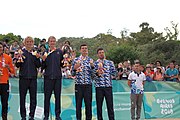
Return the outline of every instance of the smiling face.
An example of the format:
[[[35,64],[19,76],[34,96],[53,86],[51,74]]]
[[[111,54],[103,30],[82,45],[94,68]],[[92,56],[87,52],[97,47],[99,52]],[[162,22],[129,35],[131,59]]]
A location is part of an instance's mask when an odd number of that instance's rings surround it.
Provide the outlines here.
[[[81,45],[80,50],[81,54],[84,56],[88,55],[88,49],[87,45]]]
[[[172,61],[169,65],[171,69],[174,69],[174,63]]]
[[[50,49],[52,48],[53,50],[56,46],[56,38],[54,36],[50,36],[48,40],[49,45]]]
[[[99,50],[97,54],[99,59],[104,59],[105,58],[105,54],[104,50]]]
[[[25,46],[27,50],[31,50],[33,48],[34,42],[33,38],[29,36],[25,38],[24,43]]]

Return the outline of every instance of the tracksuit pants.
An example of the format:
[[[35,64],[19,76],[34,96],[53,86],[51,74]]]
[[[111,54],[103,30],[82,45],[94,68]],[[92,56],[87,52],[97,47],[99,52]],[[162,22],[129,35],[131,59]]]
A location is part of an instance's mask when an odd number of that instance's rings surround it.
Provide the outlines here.
[[[2,120],[7,120],[8,105],[9,90],[9,83],[5,84],[0,84],[0,93],[2,108]]]
[[[55,112],[56,120],[61,120],[60,114],[61,112],[61,81],[62,83],[61,79],[50,79],[45,77],[44,80],[44,97],[45,95],[44,104],[44,120],[48,120],[49,116],[50,103],[50,99],[53,91],[54,91],[55,99]]]
[[[25,120],[26,118],[26,106],[25,108],[26,98],[27,92],[29,89],[30,99],[30,110],[29,117],[34,118],[35,111],[37,102],[37,79],[20,78],[19,82],[19,86],[20,100],[20,112],[22,120]]]
[[[103,102],[103,101],[105,97],[107,107],[109,120],[114,120],[114,113],[113,100],[112,87],[96,87],[96,96],[97,112],[97,116],[98,120],[103,120],[102,110]]]
[[[82,104],[83,99],[84,99],[85,107],[86,120],[91,120],[92,118],[92,85],[77,85],[76,83],[75,88],[75,92],[76,108],[76,116],[77,120],[82,120],[82,116],[81,112]]]

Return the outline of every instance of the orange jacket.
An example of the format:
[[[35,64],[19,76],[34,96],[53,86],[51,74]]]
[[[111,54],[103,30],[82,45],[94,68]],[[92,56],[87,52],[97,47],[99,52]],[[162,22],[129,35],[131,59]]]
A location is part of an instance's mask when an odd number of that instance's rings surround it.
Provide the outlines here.
[[[2,74],[0,74],[0,84],[7,83],[8,83],[9,77],[10,73],[9,75],[9,72],[13,74],[14,74],[14,67],[12,62],[12,58],[8,55],[3,53],[4,54],[0,56],[0,69],[2,72]],[[5,64],[9,65],[10,69],[9,71],[8,68],[4,67],[3,68],[2,62],[4,58]]]

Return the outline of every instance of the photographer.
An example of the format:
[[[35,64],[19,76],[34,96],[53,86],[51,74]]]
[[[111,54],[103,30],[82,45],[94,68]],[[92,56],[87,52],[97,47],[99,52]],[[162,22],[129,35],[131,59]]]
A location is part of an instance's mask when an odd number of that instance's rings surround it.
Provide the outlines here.
[[[123,64],[124,67],[123,68],[122,80],[128,80],[128,75],[130,74],[131,70],[128,65],[128,61],[126,59]]]
[[[72,47],[70,46],[70,42],[69,41],[65,41],[64,43],[64,47],[63,45],[62,48],[63,54],[68,54],[70,58],[71,55],[72,49]]]

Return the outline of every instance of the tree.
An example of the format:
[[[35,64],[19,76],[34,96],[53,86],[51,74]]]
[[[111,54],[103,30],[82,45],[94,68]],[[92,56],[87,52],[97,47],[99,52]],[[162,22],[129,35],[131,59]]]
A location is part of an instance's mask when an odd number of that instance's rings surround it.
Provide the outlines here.
[[[178,23],[175,24],[172,20],[171,23],[172,27],[171,25],[172,29],[171,31],[171,29],[167,27],[164,29],[166,33],[166,37],[165,35],[166,40],[177,40],[179,33],[178,27]]]
[[[41,39],[40,38],[36,38],[35,36],[34,41],[34,43],[37,47],[39,44]]]
[[[138,58],[138,56],[136,52],[134,47],[125,45],[120,45],[122,46],[116,45],[118,46],[112,46],[112,48],[108,50],[107,57],[107,58],[111,60],[116,64],[119,64],[117,63],[122,62],[126,60],[130,60],[131,62]]]
[[[127,36],[129,30],[125,28],[123,30],[122,29],[120,33],[122,40],[125,40]]]
[[[22,42],[22,39],[20,35],[14,35],[13,33],[9,33],[7,34],[3,34],[5,35],[0,34],[0,40],[3,41],[4,41],[9,44],[12,44],[15,40],[19,42],[21,40]]]
[[[134,41],[136,41],[137,44],[147,44],[147,43],[161,39],[162,39],[162,33],[154,32],[154,28],[148,26],[150,25],[146,22],[144,22],[138,26],[141,28],[140,32],[135,33],[131,33],[130,35]]]

